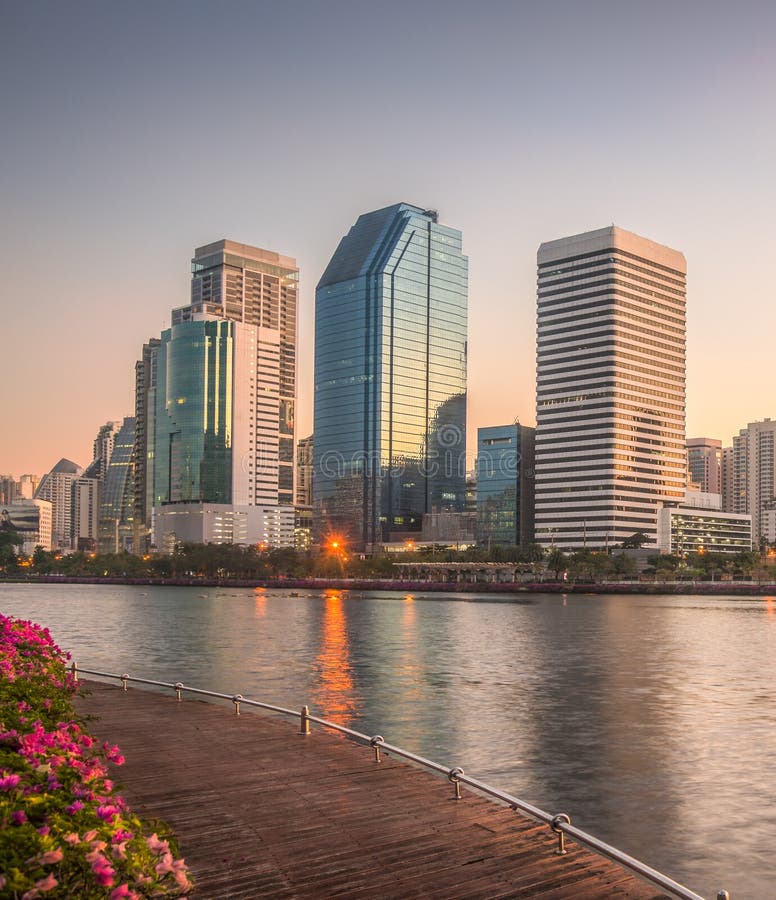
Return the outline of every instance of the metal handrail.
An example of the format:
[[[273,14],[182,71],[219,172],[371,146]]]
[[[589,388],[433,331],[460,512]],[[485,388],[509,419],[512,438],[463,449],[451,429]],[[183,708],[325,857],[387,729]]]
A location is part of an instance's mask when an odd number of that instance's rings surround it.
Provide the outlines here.
[[[465,774],[461,767],[448,767],[386,742],[381,735],[371,736],[311,714],[307,705],[299,711],[243,697],[239,694],[227,694],[185,685],[181,682],[164,682],[120,674],[79,668],[75,661],[70,668],[77,681],[79,673],[120,680],[125,692],[129,682],[173,689],[180,703],[183,692],[232,701],[235,707],[235,714],[240,716],[240,705],[255,707],[300,719],[300,731],[305,734],[310,733],[310,723],[347,735],[372,747],[378,762],[382,751],[403,758],[447,777],[454,787],[455,800],[461,800],[461,785],[466,785],[548,825],[558,837],[557,854],[566,855],[565,836],[569,836],[684,900],[705,900],[702,896],[655,869],[571,824],[571,818],[565,813],[553,815],[523,800]],[[719,890],[715,900],[731,900],[727,890]]]

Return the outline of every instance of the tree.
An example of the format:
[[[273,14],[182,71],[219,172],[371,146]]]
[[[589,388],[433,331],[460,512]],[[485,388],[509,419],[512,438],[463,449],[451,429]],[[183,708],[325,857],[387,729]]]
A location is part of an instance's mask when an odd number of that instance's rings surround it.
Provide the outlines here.
[[[554,571],[556,579],[559,579],[561,571],[563,571],[567,568],[568,562],[567,558],[563,552],[556,548],[552,548],[547,557],[546,564],[546,568]]]
[[[17,567],[17,558],[16,547],[23,545],[23,540],[20,534],[7,526],[0,529],[0,570],[7,571],[14,571]]]
[[[617,575],[629,577],[634,575],[636,571],[636,559],[623,553],[614,555],[610,558],[612,559],[613,573]]]
[[[640,549],[644,544],[648,542],[649,538],[644,532],[639,531],[622,540],[621,547],[624,549]]]

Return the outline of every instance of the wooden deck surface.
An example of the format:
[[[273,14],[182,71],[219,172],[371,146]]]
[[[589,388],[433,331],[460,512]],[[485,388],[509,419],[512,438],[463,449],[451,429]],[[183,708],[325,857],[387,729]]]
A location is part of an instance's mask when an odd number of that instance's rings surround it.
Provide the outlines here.
[[[448,781],[384,755],[378,764],[371,749],[315,727],[309,736],[298,734],[298,721],[248,711],[236,718],[232,708],[130,688],[125,694],[118,685],[86,682],[90,695],[76,701],[80,712],[100,717],[89,725],[90,732],[121,747],[127,763],[113,772],[134,812],[166,820],[175,830],[182,853],[196,878],[196,898],[318,897],[407,898],[560,898],[630,898],[646,900],[666,895],[614,864],[568,840],[566,857],[555,855],[557,840],[546,826],[465,790],[457,803]]]

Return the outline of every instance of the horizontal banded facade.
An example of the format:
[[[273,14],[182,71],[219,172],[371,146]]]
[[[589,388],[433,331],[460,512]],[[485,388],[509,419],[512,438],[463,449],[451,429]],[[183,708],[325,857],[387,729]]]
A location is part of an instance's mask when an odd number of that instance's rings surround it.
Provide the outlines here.
[[[686,268],[683,254],[611,225],[599,230],[542,244],[538,253],[536,489],[536,540],[545,545],[572,549],[609,547],[640,530],[655,542],[657,508],[682,502],[686,485],[685,440],[685,290]]]

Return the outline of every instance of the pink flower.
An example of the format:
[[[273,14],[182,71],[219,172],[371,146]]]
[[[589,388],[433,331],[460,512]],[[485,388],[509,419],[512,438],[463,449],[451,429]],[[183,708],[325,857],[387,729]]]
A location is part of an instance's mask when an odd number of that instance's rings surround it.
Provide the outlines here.
[[[16,774],[8,774],[0,779],[0,790],[5,791],[9,791],[16,787],[20,780],[20,776]]]
[[[58,882],[52,873],[44,878],[34,883],[34,888],[42,893],[48,892],[57,886]]]
[[[129,889],[128,885],[124,883],[114,889],[109,896],[111,900],[121,900],[121,898],[131,898],[137,896],[134,892]]]
[[[111,887],[114,882],[115,870],[109,865],[105,865],[99,868],[93,868],[94,876],[97,883],[102,886],[107,887]]]
[[[192,885],[187,876],[186,872],[182,870],[176,870],[174,874],[174,879],[177,885],[183,890],[189,890]]]
[[[93,829],[88,832],[84,834],[83,838],[84,842],[90,842],[95,839],[98,833],[97,829]]]
[[[63,852],[61,848],[58,848],[54,850],[45,852],[39,859],[42,864],[47,865],[53,864],[59,862],[63,859]]]
[[[71,815],[84,808],[84,804],[79,800],[73,801],[73,803],[66,807],[66,812]]]
[[[26,813],[22,810],[17,810],[12,813],[11,819],[13,824],[19,825],[23,824],[28,821]]]
[[[103,804],[98,806],[97,811],[97,815],[106,822],[110,822],[114,817],[118,815],[118,811],[117,807],[111,804]]]
[[[80,839],[77,833],[73,832],[65,835],[63,839],[66,843],[72,846],[80,843]]]
[[[165,853],[169,851],[169,844],[167,841],[160,839],[155,832],[151,836],[146,838],[146,842],[150,850],[155,853],[160,854]]]

